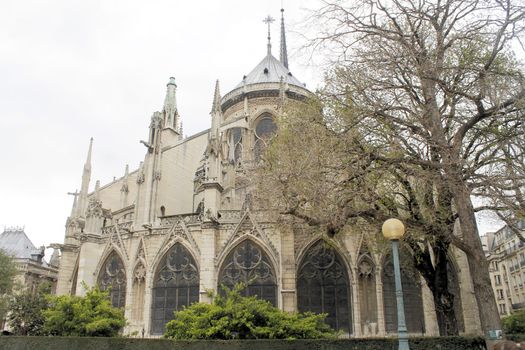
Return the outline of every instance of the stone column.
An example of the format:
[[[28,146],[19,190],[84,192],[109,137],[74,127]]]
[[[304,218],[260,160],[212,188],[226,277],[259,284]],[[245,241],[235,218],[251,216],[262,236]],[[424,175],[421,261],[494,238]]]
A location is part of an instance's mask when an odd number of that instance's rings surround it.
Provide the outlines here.
[[[354,273],[349,276],[353,279],[349,282],[351,283],[352,302],[353,308],[352,312],[353,320],[354,336],[359,338],[362,334],[360,312],[358,284],[357,277],[356,279],[357,273],[357,269],[354,269]]]
[[[280,271],[281,269],[281,303],[280,303],[282,310],[289,312],[297,311],[296,290],[296,269],[294,245],[294,231],[290,229],[285,231],[281,232],[280,238],[281,248]]]
[[[378,336],[385,336],[386,334],[384,314],[383,286],[382,281],[382,266],[378,266],[376,270],[376,284],[377,304],[378,328],[377,326],[378,332]]]
[[[200,246],[200,269],[199,273],[200,279],[200,296],[199,300],[202,302],[212,302],[211,298],[207,294],[207,290],[217,290],[217,269],[220,267],[216,267],[215,263],[216,251],[216,224],[209,222],[202,223],[202,228]]]
[[[433,296],[430,290],[422,277],[420,279],[422,297],[425,328],[425,335],[434,336],[439,336],[439,329],[437,321],[436,312],[434,303]]]
[[[100,262],[101,255],[103,247],[99,244],[91,242],[84,242],[80,248],[79,264],[77,282],[77,286],[76,290],[78,295],[84,296],[86,292],[82,286],[82,282],[86,283],[88,287],[92,287],[95,285],[97,276],[95,276],[96,271],[95,271]]]

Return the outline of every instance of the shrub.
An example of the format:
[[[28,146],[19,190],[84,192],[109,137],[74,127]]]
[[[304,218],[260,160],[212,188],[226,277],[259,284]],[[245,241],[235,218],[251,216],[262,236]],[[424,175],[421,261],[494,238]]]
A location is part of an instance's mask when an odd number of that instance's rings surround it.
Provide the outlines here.
[[[42,283],[35,294],[28,290],[26,290],[14,296],[9,303],[8,323],[12,331],[16,335],[27,335],[32,336],[43,335],[44,318],[43,311],[49,306],[47,296],[50,292],[52,286],[48,283]]]
[[[521,310],[523,311],[518,311],[502,319],[502,323],[503,329],[506,334],[521,333],[525,333],[525,310]]]
[[[60,296],[49,296],[50,307],[43,312],[45,319],[44,326],[44,330],[47,334],[65,336],[90,336],[94,337],[101,336],[116,336],[122,329],[126,323],[123,310],[113,307],[109,297],[108,291],[101,291],[97,286],[87,290],[85,297],[73,296],[66,295]]]
[[[216,295],[212,304],[204,303],[196,303],[182,310],[175,313],[175,319],[167,323],[164,337],[176,339],[306,339],[329,338],[334,336],[334,332],[324,321],[326,314],[318,315],[311,313],[288,313],[272,306],[269,302],[253,297],[243,297],[240,293],[244,286],[238,285],[232,290],[225,289],[225,296]]]

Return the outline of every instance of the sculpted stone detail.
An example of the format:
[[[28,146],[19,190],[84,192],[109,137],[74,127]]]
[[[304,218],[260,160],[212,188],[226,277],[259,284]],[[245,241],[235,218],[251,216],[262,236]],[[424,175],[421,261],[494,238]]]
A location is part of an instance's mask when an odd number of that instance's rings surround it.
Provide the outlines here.
[[[136,181],[139,185],[143,183],[144,183],[145,179],[145,175],[143,169],[141,168],[138,173]]]
[[[222,247],[216,258],[216,262],[220,261],[220,258],[232,243],[241,237],[248,234],[258,238],[259,239],[264,242],[274,255],[277,260],[279,257],[278,251],[270,239],[262,228],[256,223],[249,210],[247,210],[234,230]]]
[[[102,201],[94,197],[93,197],[89,199],[89,201],[86,216],[89,217],[103,217]]]
[[[194,250],[194,251],[200,255],[200,249],[191,233],[188,229],[184,221],[179,218],[172,226],[167,233],[167,235],[162,244],[161,247],[164,247],[171,244],[169,243],[177,237],[179,237],[188,242]]]
[[[162,176],[161,175],[161,171],[157,170],[154,173],[154,178],[156,181],[160,181]]]

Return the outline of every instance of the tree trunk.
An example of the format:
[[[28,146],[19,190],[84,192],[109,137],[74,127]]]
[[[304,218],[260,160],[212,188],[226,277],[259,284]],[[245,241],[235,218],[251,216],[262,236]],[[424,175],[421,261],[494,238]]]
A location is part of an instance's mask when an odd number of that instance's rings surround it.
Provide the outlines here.
[[[468,247],[466,253],[475,296],[478,308],[481,327],[485,337],[488,337],[488,331],[501,329],[501,322],[493,290],[491,284],[489,272],[488,263],[484,253],[476,222],[474,209],[470,197],[470,192],[462,183],[458,181],[455,186],[454,197],[457,213],[459,218],[463,243]]]

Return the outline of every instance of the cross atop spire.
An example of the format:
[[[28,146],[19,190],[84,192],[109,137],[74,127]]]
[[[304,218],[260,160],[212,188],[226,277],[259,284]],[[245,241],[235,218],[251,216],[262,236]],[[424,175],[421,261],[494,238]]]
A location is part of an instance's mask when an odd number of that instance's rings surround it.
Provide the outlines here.
[[[268,35],[267,40],[268,38],[267,48],[267,52],[269,56],[271,53],[271,40],[270,27],[271,23],[275,21],[269,14],[268,16],[262,21],[268,25]]]
[[[284,8],[281,8],[281,31],[280,52],[280,59],[279,59],[284,66],[288,69],[288,61],[286,43],[285,31],[284,18]]]

